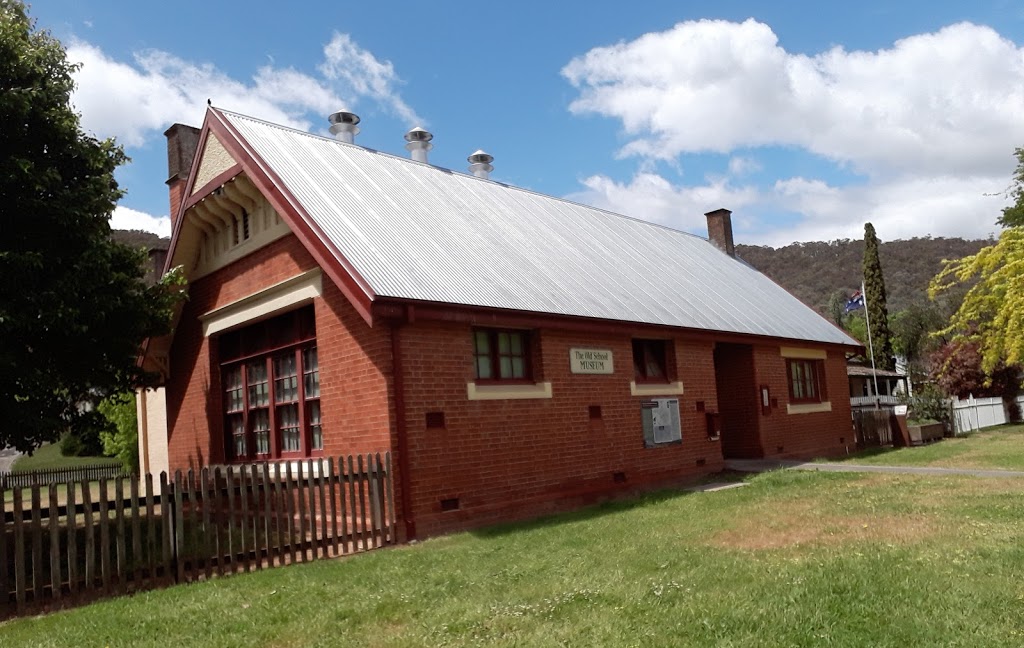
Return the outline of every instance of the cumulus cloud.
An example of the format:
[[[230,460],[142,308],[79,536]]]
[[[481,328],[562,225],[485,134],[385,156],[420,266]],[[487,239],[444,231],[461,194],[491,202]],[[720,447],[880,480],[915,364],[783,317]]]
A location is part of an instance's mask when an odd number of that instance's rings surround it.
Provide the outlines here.
[[[330,113],[340,109],[350,109],[361,100],[371,100],[410,122],[418,119],[415,113],[402,99],[396,88],[400,82],[390,62],[381,63],[369,52],[360,48],[346,34],[336,34],[323,50],[324,62],[320,67],[320,76],[314,76],[292,68],[262,67],[248,80],[235,79],[211,64],[188,61],[165,51],[149,50],[135,53],[131,62],[116,61],[94,45],[81,40],[72,40],[67,50],[69,61],[83,63],[76,75],[77,88],[72,101],[82,116],[83,127],[102,137],[114,136],[126,146],[140,146],[151,136],[175,122],[200,124],[209,98],[216,105],[270,121],[305,130],[312,128],[311,115],[315,115],[319,124]]]
[[[358,46],[349,35],[335,32],[331,40],[324,48],[324,61],[318,68],[327,79],[344,81],[357,96],[370,97],[386,107],[410,126],[425,123],[403,100],[396,89],[401,83],[390,61],[381,62],[370,52]]]
[[[561,73],[580,92],[569,108],[575,114],[598,114],[620,120],[627,140],[618,154],[639,158],[638,172],[630,182],[617,183],[605,178],[588,178],[579,197],[618,211],[702,233],[705,224],[691,215],[721,206],[736,210],[737,239],[754,243],[785,244],[796,241],[860,238],[865,220],[873,223],[885,239],[926,235],[987,237],[1006,198],[1001,194],[1013,171],[1013,144],[1024,141],[1024,50],[988,27],[962,22],[934,32],[910,36],[878,51],[849,51],[839,46],[810,56],[786,51],[770,27],[752,19],[741,23],[706,20],[681,23],[666,31],[590,51],[568,62]],[[709,178],[695,187],[679,186],[651,175],[651,160],[680,163],[681,158],[707,152],[730,154],[728,181]],[[772,176],[752,158],[737,153],[768,148],[780,156],[788,149],[812,153],[832,180],[809,176],[781,177],[753,187],[742,183],[754,170]],[[836,182],[836,169],[852,181]],[[661,201],[679,201],[669,208]]]
[[[170,218],[166,216],[153,216],[143,212],[119,205],[115,209],[111,218],[110,225],[112,229],[129,230],[140,230],[152,232],[164,237],[170,236],[171,232]]]
[[[567,197],[578,202],[675,228],[701,234],[706,226],[705,212],[723,206],[739,211],[758,202],[761,193],[753,186],[734,186],[724,178],[712,179],[700,186],[680,186],[674,185],[658,174],[639,172],[629,182],[618,182],[607,176],[597,175],[586,178],[581,181],[585,189]]]
[[[686,152],[728,152],[741,147],[777,145],[800,147],[868,175],[892,173],[990,173],[1004,170],[1008,143],[1024,141],[1024,51],[989,27],[963,23],[897,41],[891,48],[870,52],[836,48],[811,56],[786,52],[769,26],[751,19],[741,23],[706,20],[680,23],[668,31],[647,34],[633,41],[594,49],[568,63],[561,72],[580,92],[569,108],[576,114],[594,113],[620,119],[630,140],[621,154],[669,159]]]
[[[987,193],[991,186],[988,178],[931,177],[903,179],[841,186],[831,185],[822,180],[800,177],[782,179],[765,188],[714,177],[696,186],[675,185],[659,175],[640,172],[627,182],[618,182],[606,176],[592,176],[581,181],[585,188],[570,197],[577,201],[704,236],[706,232],[705,212],[721,206],[734,210],[733,221],[737,243],[778,246],[800,241],[862,238],[864,222],[872,222],[885,240],[903,239],[929,234],[970,238],[986,238],[995,231],[994,216],[1006,201],[1002,195]]]
[[[728,168],[730,173],[734,175],[744,175],[762,170],[762,166],[755,158],[740,156],[734,156],[729,161]]]

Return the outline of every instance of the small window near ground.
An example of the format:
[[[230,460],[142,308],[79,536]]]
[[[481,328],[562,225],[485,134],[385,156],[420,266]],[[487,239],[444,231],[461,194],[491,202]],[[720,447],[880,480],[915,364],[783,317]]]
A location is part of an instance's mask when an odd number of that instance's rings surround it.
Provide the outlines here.
[[[824,361],[820,360],[796,359],[787,359],[787,368],[790,402],[795,403],[819,403],[827,400],[825,385]]]
[[[530,336],[528,331],[488,329],[478,329],[473,332],[474,340],[474,362],[476,379],[482,381],[530,381],[532,377],[530,358]]]
[[[669,365],[667,353],[668,345],[666,340],[635,339],[632,343],[635,382],[669,382],[669,377],[667,369]]]

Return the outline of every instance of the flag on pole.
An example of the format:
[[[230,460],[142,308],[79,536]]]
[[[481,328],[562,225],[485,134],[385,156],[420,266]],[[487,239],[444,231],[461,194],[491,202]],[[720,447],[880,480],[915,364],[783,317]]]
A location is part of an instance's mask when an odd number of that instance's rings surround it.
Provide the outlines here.
[[[845,304],[844,312],[846,314],[864,307],[865,303],[863,292],[858,289]]]

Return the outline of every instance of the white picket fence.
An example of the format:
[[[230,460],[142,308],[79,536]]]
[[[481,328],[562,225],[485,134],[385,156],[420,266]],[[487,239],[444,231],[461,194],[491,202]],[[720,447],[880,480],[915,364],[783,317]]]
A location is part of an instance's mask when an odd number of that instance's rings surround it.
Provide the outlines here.
[[[965,400],[953,399],[951,402],[954,415],[955,432],[959,434],[987,427],[1004,424],[1010,421],[1001,398],[997,397],[989,398],[976,398],[970,396]],[[1017,404],[1024,412],[1024,395],[1018,395],[1016,399]]]

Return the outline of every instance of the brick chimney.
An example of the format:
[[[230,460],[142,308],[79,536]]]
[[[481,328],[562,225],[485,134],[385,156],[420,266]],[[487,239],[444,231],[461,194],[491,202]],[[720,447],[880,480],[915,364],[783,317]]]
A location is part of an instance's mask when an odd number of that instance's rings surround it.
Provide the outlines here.
[[[167,140],[168,165],[169,177],[166,182],[169,188],[170,212],[172,231],[176,229],[178,224],[174,221],[178,215],[178,211],[184,198],[185,185],[195,156],[197,152],[200,130],[197,128],[178,123],[171,126],[164,134]]]
[[[731,257],[735,257],[735,249],[731,221],[731,211],[723,208],[706,213],[708,234],[709,241]]]

